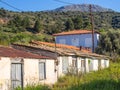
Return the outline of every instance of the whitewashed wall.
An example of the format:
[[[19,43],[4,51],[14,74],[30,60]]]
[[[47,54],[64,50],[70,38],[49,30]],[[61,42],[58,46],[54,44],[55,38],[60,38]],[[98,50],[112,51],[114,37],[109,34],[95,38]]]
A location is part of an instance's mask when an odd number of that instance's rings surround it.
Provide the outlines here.
[[[78,73],[81,72],[81,58],[79,57],[77,57],[77,63]]]
[[[55,84],[53,83],[57,82],[57,71],[55,71],[55,66],[56,68],[55,61],[56,60],[46,60],[46,79],[45,83],[50,84]],[[44,82],[44,81],[43,80],[43,82]]]
[[[58,58],[59,62],[58,69],[58,76],[60,77],[65,75],[65,74],[62,69],[63,69],[63,62],[62,64],[63,60],[63,57],[65,56],[59,56]],[[68,70],[71,68],[72,64],[72,56],[66,56],[68,61],[69,67],[68,65]]]
[[[57,72],[55,72],[55,64],[54,60],[48,60],[44,61],[46,62],[46,79],[41,81],[39,79],[39,66],[38,68],[39,64],[39,61],[42,61],[38,59],[24,59],[24,63],[23,68],[24,72],[23,74],[24,82],[24,86],[28,84],[36,84],[34,83],[39,84],[37,83],[46,84],[54,84],[57,80]],[[4,58],[0,58],[0,90],[11,90],[11,64],[12,62],[10,58],[6,58],[2,57]]]
[[[10,90],[10,85],[11,79],[10,81],[11,75],[10,77],[11,70],[10,72],[11,65],[10,58],[5,58],[1,57],[0,60],[0,90]]]
[[[93,66],[94,62],[91,58],[88,59],[89,67],[89,71],[93,71],[93,70],[94,66],[93,68],[94,64]]]
[[[98,69],[98,61],[99,60],[95,59],[93,61],[93,71],[97,71]]]
[[[38,66],[39,64],[39,60],[37,59],[24,59],[24,68],[23,66],[24,70],[24,76],[23,74],[24,78],[24,83],[25,85],[28,84],[32,84],[40,82],[39,81],[39,70]]]
[[[105,60],[105,68],[109,67],[109,60]]]
[[[64,75],[62,71],[62,56],[59,56],[58,59],[59,63],[58,68],[58,77],[60,77]]]
[[[105,68],[105,60],[103,59],[101,59],[101,67],[102,69]]]
[[[56,82],[57,80],[57,72],[55,72],[55,60],[41,60],[35,59],[37,60],[33,59],[24,59],[24,81],[25,85],[28,84],[32,84],[36,83],[39,84],[37,83],[48,84],[52,84]],[[46,79],[44,80],[39,80],[39,62],[45,62],[46,64]]]

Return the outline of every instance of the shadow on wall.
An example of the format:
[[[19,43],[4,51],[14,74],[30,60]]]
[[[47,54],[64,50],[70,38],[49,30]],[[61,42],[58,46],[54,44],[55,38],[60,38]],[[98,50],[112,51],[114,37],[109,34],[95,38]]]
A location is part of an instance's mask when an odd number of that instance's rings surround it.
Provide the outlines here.
[[[70,87],[68,90],[120,90],[120,81],[116,82],[118,81],[110,80],[94,80],[94,81],[87,83],[80,85],[82,84],[78,85],[75,85]]]

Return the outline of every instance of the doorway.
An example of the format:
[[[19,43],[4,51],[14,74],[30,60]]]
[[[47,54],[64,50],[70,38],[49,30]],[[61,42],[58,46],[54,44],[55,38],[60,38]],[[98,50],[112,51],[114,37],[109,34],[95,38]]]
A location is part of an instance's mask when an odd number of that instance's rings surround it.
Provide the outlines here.
[[[12,90],[16,88],[17,87],[21,87],[22,89],[23,85],[23,67],[22,63],[12,63],[11,66],[11,80]]]

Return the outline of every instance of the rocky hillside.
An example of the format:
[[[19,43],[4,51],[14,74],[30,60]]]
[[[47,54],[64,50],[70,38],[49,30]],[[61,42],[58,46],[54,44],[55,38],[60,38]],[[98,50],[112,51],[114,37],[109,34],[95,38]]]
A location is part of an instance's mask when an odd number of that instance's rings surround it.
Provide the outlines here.
[[[55,11],[59,11],[63,12],[70,11],[78,11],[85,12],[89,12],[89,8],[90,4],[76,4],[74,5],[70,5],[61,7],[54,10]],[[93,5],[92,3],[92,11],[95,12],[113,12],[113,10],[112,9],[104,8],[98,5]]]

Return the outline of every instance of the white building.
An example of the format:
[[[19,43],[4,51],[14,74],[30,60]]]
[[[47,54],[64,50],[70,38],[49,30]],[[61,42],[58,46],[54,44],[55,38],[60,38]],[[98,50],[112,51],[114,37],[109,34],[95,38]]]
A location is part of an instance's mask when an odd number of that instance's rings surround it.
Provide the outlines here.
[[[29,45],[25,45],[15,44],[13,46],[14,48],[23,50],[33,53],[41,55],[45,55],[55,59],[56,61],[56,65],[57,75],[58,77],[66,74],[67,73],[74,73],[72,74],[81,72],[85,73],[83,72],[97,71],[99,69],[106,68],[104,67],[109,67],[109,57],[105,56],[92,53],[90,53],[84,52],[79,50],[79,48],[72,46],[65,45],[61,44],[57,44],[44,42],[34,41],[36,42],[31,42],[33,43]]]
[[[56,82],[57,80],[57,75],[55,63],[55,60],[45,56],[42,56],[34,54],[27,52],[22,51],[7,47],[0,47],[0,90],[13,90],[11,89],[15,88],[19,86],[22,87],[31,84],[39,84],[37,83],[46,84],[52,84]]]

